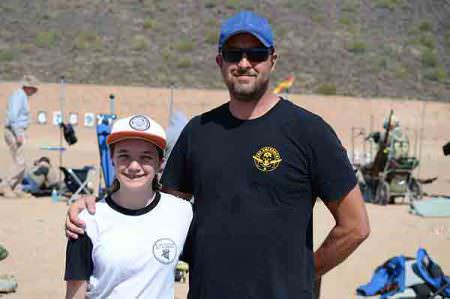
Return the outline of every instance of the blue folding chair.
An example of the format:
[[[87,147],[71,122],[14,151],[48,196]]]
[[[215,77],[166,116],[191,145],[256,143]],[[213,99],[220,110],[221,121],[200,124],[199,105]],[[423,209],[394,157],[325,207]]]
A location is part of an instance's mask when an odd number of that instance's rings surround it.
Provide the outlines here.
[[[111,187],[114,179],[115,170],[111,159],[109,148],[106,142],[107,138],[111,132],[112,123],[116,118],[116,114],[102,114],[100,117],[101,121],[96,127],[100,158],[100,164],[101,172],[100,170],[99,191],[99,198],[103,198],[106,194],[106,190]]]

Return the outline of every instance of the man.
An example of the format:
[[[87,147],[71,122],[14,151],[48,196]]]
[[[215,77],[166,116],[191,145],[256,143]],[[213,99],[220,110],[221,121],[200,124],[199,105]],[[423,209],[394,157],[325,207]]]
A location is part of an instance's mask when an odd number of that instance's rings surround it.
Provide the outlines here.
[[[53,188],[60,189],[62,183],[58,181],[58,173],[51,163],[49,157],[43,156],[38,159],[34,161],[33,166],[27,173],[24,178],[22,182],[22,191],[34,194],[38,194],[43,191],[48,192],[52,190]]]
[[[17,186],[21,183],[24,177],[26,167],[24,153],[24,145],[26,137],[25,133],[30,123],[30,113],[28,101],[28,98],[35,94],[38,90],[39,81],[33,76],[29,75],[25,75],[22,80],[22,88],[18,89],[9,97],[7,106],[4,133],[4,139],[9,148],[13,161],[14,170],[10,177],[3,181],[0,187],[0,192],[6,197],[16,197],[16,195],[22,195],[21,190],[15,190]]]
[[[344,149],[333,131],[321,118],[273,94],[269,89],[270,76],[278,58],[274,45],[271,26],[266,19],[251,12],[243,11],[225,21],[221,28],[216,61],[229,92],[230,100],[225,104],[192,119],[182,132],[171,154],[161,180],[165,191],[186,198],[194,197],[194,217],[184,254],[190,265],[189,298],[271,298],[313,298],[313,282],[345,259],[369,234],[368,218],[354,174]],[[312,209],[317,196],[323,200],[335,219],[336,224],[320,248],[313,254]],[[86,205],[81,201],[68,212],[72,220],[81,225],[75,214]],[[73,237],[80,231],[67,219],[67,235]]]

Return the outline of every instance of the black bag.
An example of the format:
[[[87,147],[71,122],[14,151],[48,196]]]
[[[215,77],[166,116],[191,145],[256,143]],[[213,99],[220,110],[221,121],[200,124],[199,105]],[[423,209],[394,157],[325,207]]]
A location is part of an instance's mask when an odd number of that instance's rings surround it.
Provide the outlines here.
[[[63,130],[63,132],[64,138],[69,145],[72,145],[76,143],[77,142],[77,138],[75,134],[75,132],[72,125],[71,124],[67,124],[61,123],[60,126]]]
[[[443,151],[445,156],[450,155],[450,142],[449,142],[443,146]]]

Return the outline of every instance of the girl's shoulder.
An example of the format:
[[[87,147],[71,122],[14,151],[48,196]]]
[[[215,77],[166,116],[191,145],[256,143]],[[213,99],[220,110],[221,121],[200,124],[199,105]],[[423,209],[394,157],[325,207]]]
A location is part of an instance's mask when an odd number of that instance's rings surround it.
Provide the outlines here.
[[[101,200],[97,202],[96,203],[96,207],[95,214],[90,214],[86,209],[81,212],[79,216],[82,220],[87,221],[95,221],[97,217],[101,216],[102,215],[110,209],[105,200]]]
[[[161,196],[160,201],[162,205],[170,207],[171,209],[190,214],[192,214],[192,204],[188,201],[175,196],[167,193],[160,192]]]

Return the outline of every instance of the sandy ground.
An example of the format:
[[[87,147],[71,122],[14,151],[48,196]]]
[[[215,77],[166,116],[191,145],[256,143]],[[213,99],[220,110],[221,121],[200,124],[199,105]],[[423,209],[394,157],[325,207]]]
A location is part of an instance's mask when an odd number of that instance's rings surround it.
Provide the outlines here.
[[[11,254],[8,258],[0,263],[0,273],[7,273],[14,274],[17,278],[19,285],[16,293],[5,295],[4,299],[29,298],[63,298],[65,290],[63,279],[66,240],[63,233],[63,223],[67,206],[64,202],[54,203],[48,198],[25,200],[13,200],[0,198],[0,240],[9,250]],[[322,298],[355,298],[354,292],[356,287],[368,281],[374,268],[390,257],[401,254],[414,256],[416,251],[420,246],[426,248],[433,258],[438,261],[446,272],[450,273],[450,219],[435,218],[427,219],[408,214],[408,205],[401,205],[382,207],[368,204],[368,209],[372,227],[372,233],[370,237],[349,259],[325,276],[323,280]],[[332,219],[322,203],[318,203],[314,211],[315,223],[315,243],[319,244],[333,224]],[[186,298],[187,284],[176,283],[176,298]]]
[[[379,99],[375,100],[364,99],[291,95],[291,99],[298,104],[320,115],[332,125],[349,152],[355,152],[355,159],[362,157],[364,148],[361,136],[354,137],[352,142],[352,128],[364,129],[366,133],[371,128],[378,128],[390,109],[394,109],[404,127],[409,129],[411,142],[418,141],[411,148],[421,159],[421,167],[414,173],[420,177],[438,176],[437,182],[425,187],[426,192],[433,193],[450,194],[450,158],[442,155],[442,145],[450,139],[450,104],[404,100]],[[0,198],[0,242],[8,248],[12,255],[0,263],[0,273],[14,274],[20,283],[16,294],[3,295],[5,299],[22,298],[62,298],[64,293],[63,273],[66,242],[63,231],[63,222],[67,206],[65,202],[53,203],[49,198],[12,200]],[[446,272],[450,272],[450,219],[435,218],[427,219],[408,214],[408,205],[397,204],[383,207],[368,205],[372,228],[372,235],[348,260],[325,276],[323,282],[322,298],[355,298],[354,291],[357,286],[368,281],[373,270],[389,257],[402,254],[413,255],[420,246],[425,247],[434,259],[439,262]],[[101,113],[109,111],[108,95],[113,92],[117,96],[116,111],[122,116],[134,113],[146,113],[167,125],[169,90],[123,87],[67,85],[64,91],[64,112],[78,112],[81,122],[85,112]],[[51,119],[52,112],[59,110],[60,87],[55,84],[41,85],[39,93],[30,100],[33,122],[28,132],[29,138],[26,145],[26,157],[28,164],[41,155],[48,155],[56,165],[59,160],[58,153],[42,150],[42,145],[59,145],[59,130],[51,124],[41,125],[36,124],[37,111],[46,111]],[[81,167],[89,164],[98,165],[98,155],[95,129],[84,127],[81,123],[76,129],[79,142],[66,150],[63,156],[63,165],[69,167]],[[225,91],[174,90],[174,107],[185,112],[189,117],[221,104],[227,99]],[[315,244],[319,245],[333,224],[333,220],[322,203],[315,207]],[[12,165],[5,144],[0,141],[0,177],[5,177]],[[0,111],[4,111],[7,96],[18,86],[14,83],[0,83]],[[186,284],[176,284],[176,298],[184,298],[187,290]],[[98,173],[91,178],[95,186],[98,181]],[[0,125],[0,136],[4,130]]]

